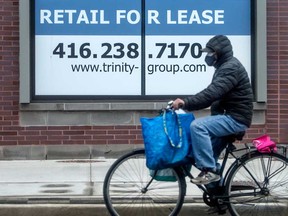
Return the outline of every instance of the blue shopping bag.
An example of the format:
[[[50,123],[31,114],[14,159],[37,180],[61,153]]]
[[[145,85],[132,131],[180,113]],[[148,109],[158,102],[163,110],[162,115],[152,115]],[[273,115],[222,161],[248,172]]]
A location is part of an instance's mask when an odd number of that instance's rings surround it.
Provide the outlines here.
[[[146,158],[146,165],[149,169],[156,170],[168,168],[181,165],[187,163],[189,159],[187,156],[191,155],[192,148],[190,132],[190,126],[191,122],[195,119],[193,114],[189,113],[179,114],[172,110],[164,110],[162,114],[156,117],[151,118],[141,117],[140,120],[142,127],[142,133],[144,142]]]

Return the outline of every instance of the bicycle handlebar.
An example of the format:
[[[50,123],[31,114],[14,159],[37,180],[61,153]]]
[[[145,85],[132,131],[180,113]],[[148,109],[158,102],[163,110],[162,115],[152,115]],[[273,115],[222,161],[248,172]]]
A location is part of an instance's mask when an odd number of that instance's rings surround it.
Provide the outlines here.
[[[167,105],[166,109],[172,109],[173,107],[173,102],[175,101],[172,100],[168,102]]]
[[[166,109],[174,110],[173,106],[173,102],[175,101],[172,100],[168,102],[167,105]],[[178,110],[176,110],[174,111],[180,114],[183,113],[187,113],[182,109],[183,105],[182,103],[181,105],[180,105]]]

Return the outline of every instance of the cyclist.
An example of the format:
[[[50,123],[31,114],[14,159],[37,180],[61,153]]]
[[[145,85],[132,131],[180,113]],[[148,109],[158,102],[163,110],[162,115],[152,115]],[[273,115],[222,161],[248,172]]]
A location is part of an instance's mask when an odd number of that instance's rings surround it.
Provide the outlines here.
[[[233,56],[233,51],[231,43],[227,36],[221,35],[216,35],[207,42],[206,47],[200,51],[207,53],[205,59],[206,65],[215,67],[215,72],[213,76],[212,81],[205,89],[196,94],[182,99],[178,97],[173,103],[173,108],[176,109],[182,108],[189,111],[200,110],[211,106],[211,116],[203,117],[195,119],[190,126],[192,142],[192,150],[196,167],[200,169],[201,173],[195,178],[190,181],[196,184],[210,184],[208,183],[219,181],[220,177],[217,172],[217,161],[220,154],[227,144],[223,141],[223,137],[229,135],[245,131],[251,125],[253,110],[253,94],[249,78],[245,68],[238,59]]]

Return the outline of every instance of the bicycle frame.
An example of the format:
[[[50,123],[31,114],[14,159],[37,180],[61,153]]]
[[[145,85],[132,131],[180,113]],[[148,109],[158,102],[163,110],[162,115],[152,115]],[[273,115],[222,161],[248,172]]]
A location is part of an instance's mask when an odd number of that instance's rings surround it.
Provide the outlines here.
[[[237,150],[233,143],[228,143],[226,149],[223,159],[222,166],[221,164],[220,173],[219,171],[220,176],[223,176],[224,170],[226,166],[227,161],[229,157],[229,155],[232,155],[237,161],[237,156],[234,155],[233,152],[245,150],[246,150],[250,147],[245,146],[247,147],[240,149]],[[191,179],[195,177],[190,173],[190,172],[185,166],[181,166],[182,171],[183,169],[184,175],[185,175],[189,177]],[[224,183],[229,173],[233,167],[232,164],[227,171],[222,181],[220,181],[220,185],[218,186],[224,186]],[[209,193],[207,189],[204,185],[197,185],[198,188],[204,192],[206,192],[208,195]],[[193,163],[192,165],[194,165]]]
[[[249,157],[249,156],[252,152],[256,151],[255,147],[251,147],[246,144],[245,143],[245,147],[237,149],[233,143],[228,143],[226,149],[223,159],[219,174],[223,177],[219,184],[220,187],[224,187],[226,181],[229,174],[233,168],[235,166],[243,162],[241,162],[243,158]],[[282,171],[287,167],[283,163],[283,167],[279,168],[279,170],[278,171],[271,174],[269,170],[263,170],[263,171],[267,177],[267,179],[265,179],[265,183],[262,187],[257,181],[247,167],[246,167],[244,163],[243,166],[248,173],[257,185],[259,188],[263,188],[268,182],[270,178],[276,175]],[[205,185],[197,185],[198,188],[202,191],[206,193],[214,199],[223,199],[231,197],[236,197],[237,195],[230,196],[220,195],[215,195],[211,194]],[[235,160],[230,166],[224,176],[223,178],[224,171],[229,157],[230,156],[232,156]],[[185,166],[181,166],[182,171],[183,169],[184,175],[187,175],[190,179],[194,178],[192,174],[190,172]],[[262,194],[263,193],[262,189],[261,191],[253,191],[255,192],[251,193],[244,194],[248,196],[251,195]],[[235,155],[235,152],[245,151],[244,150],[248,151],[248,152],[239,156]],[[254,187],[250,186],[241,186],[243,190],[246,189],[246,190],[250,189],[255,189]],[[270,160],[268,164],[271,164]],[[284,151],[286,152],[286,148]],[[253,149],[252,151],[250,150]]]
[[[248,215],[253,212],[261,216],[261,212],[265,211],[270,212],[272,216],[277,215],[279,206],[288,207],[287,203],[288,167],[288,161],[287,157],[278,153],[261,153],[251,146],[245,145],[244,148],[236,148],[230,141],[223,156],[222,166],[220,168],[222,179],[219,183],[219,188],[209,187],[202,185],[197,186],[203,193],[203,201],[215,211],[222,214],[226,212],[227,207],[232,216]],[[157,180],[156,173],[151,174],[145,165],[145,149],[141,149],[130,152],[116,160],[108,171],[103,184],[104,201],[109,211],[112,215],[119,215],[120,210],[128,213],[131,209],[135,211],[135,203],[139,204],[143,203],[142,208],[146,208],[148,204],[156,209],[161,209],[165,206],[165,215],[177,215],[182,207],[186,193],[187,185],[186,177],[193,178],[190,168],[194,164],[192,160],[187,164],[174,167],[175,181],[161,183],[162,180]],[[133,171],[132,175],[126,175],[127,169]],[[169,206],[162,205],[169,202]],[[135,163],[135,159],[141,163]],[[238,154],[239,151],[246,151]],[[119,200],[124,201],[119,204]],[[129,202],[125,201],[128,197]],[[163,199],[158,200],[159,197]],[[279,214],[283,216],[286,214]]]

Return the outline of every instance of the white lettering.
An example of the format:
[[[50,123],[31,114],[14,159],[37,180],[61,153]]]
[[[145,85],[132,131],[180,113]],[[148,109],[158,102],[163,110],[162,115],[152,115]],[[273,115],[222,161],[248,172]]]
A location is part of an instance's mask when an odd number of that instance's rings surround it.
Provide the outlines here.
[[[178,24],[187,24],[187,10],[179,10],[178,13]]]
[[[158,21],[159,12],[155,10],[148,10],[148,15],[147,13],[148,19],[147,18],[148,24],[152,24],[153,21],[155,24],[160,24],[159,19]]]
[[[211,24],[213,21],[213,11],[209,10],[205,10],[205,12],[204,10],[202,14],[203,18],[202,23],[205,24]]]
[[[88,11],[84,10],[76,11],[78,10],[53,10],[55,11],[47,10],[41,10],[40,13],[40,23],[43,24],[47,23],[50,24],[68,24],[74,24],[76,19],[76,24],[82,24],[80,23],[91,24],[110,24],[110,21],[105,19],[105,11],[103,10],[92,10]]]
[[[85,24],[89,24],[89,20],[85,10],[81,10],[80,12],[76,23],[79,24],[82,22],[85,22]]]
[[[189,22],[189,24],[193,24],[191,23],[196,22],[197,24],[201,24],[201,20],[199,16],[198,11],[194,10],[193,10],[190,17]]]
[[[54,13],[54,24],[63,24],[64,22],[63,18],[64,18],[63,14],[64,10],[55,10]]]
[[[167,24],[177,24],[177,23],[174,19],[174,21],[170,18],[172,18],[171,15],[171,10],[168,10],[167,13]]]
[[[141,18],[141,17],[140,13],[136,10],[132,10],[130,11],[129,11],[127,15],[128,15],[127,19],[130,24],[135,24],[139,23],[139,22]],[[135,18],[133,21],[132,18],[133,14],[135,17]]]
[[[43,24],[46,22],[49,24],[53,24],[52,20],[50,19],[51,15],[51,11],[49,10],[41,10],[40,13],[40,23]]]
[[[215,24],[224,24],[224,10],[216,10],[215,13]],[[223,20],[220,20],[221,19]]]
[[[127,16],[125,16],[126,12],[126,10],[117,10],[116,13],[116,23],[119,24],[121,23],[121,19],[123,19]]]
[[[98,10],[92,10],[90,11],[92,15],[92,20],[91,18],[90,24],[98,24],[97,18]]]
[[[116,24],[121,24],[121,20],[124,19],[125,19],[131,24],[136,24],[140,22],[141,17],[140,13],[136,10],[132,10],[128,11],[128,14],[126,10],[117,10],[116,13]]]
[[[68,22],[69,24],[73,24],[73,16],[76,12],[77,14],[77,10],[65,10],[65,12],[68,16]]]
[[[103,10],[97,11],[99,10],[91,10],[90,12],[92,15],[92,19],[90,20],[90,24],[110,24],[110,21],[109,20],[105,20],[105,11]],[[97,15],[99,11],[99,13],[100,19],[98,23]]]
[[[202,13],[196,10],[189,11],[185,10],[172,11],[175,13],[173,14],[171,10],[167,10],[167,24],[217,24],[224,24],[224,10],[216,10],[214,11],[210,10],[206,10],[202,11]]]
[[[110,24],[110,21],[106,19],[104,10],[52,10],[40,10],[40,24],[101,24]],[[202,11],[192,10],[167,10],[166,14],[167,24],[177,24],[181,25],[194,24],[224,24],[224,10],[206,10]],[[116,10],[116,24],[120,24],[125,21],[131,24],[138,24],[141,20],[141,15],[139,11],[135,10]],[[160,24],[159,17],[160,16],[159,11],[155,10],[148,10],[147,15],[147,24]]]
[[[110,21],[109,20],[105,20],[105,11],[104,10],[100,10],[100,23],[103,24],[110,24]]]

